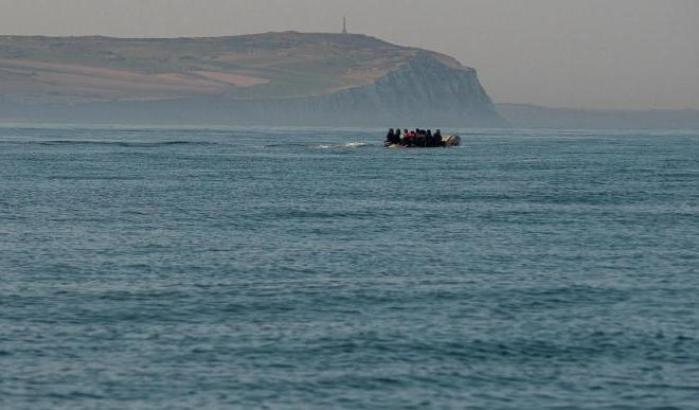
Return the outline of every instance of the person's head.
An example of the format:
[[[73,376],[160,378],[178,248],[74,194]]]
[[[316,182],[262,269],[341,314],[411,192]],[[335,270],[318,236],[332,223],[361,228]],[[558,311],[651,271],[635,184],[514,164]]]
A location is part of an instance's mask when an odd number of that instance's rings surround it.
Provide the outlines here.
[[[389,131],[389,133],[394,133],[394,129],[392,128],[390,128]]]

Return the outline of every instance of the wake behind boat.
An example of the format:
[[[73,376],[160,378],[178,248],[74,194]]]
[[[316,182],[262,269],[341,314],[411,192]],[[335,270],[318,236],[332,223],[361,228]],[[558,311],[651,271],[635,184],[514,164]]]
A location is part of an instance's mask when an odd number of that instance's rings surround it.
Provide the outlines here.
[[[431,148],[459,146],[461,142],[461,138],[457,135],[442,135],[439,129],[433,134],[431,130],[421,130],[423,129],[410,130],[390,129],[384,142],[384,146],[388,148]]]

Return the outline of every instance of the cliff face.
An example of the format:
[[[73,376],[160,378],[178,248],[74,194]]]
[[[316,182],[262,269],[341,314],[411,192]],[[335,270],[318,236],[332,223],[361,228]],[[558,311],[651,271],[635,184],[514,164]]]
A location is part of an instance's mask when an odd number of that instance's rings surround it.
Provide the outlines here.
[[[207,113],[201,112],[188,114],[182,109],[178,110],[185,119],[191,121],[198,117],[209,115],[212,119],[227,118],[237,124],[308,125],[335,126],[359,126],[414,127],[422,126],[447,127],[496,127],[505,124],[478,80],[475,70],[467,68],[453,68],[427,54],[419,54],[371,84],[342,90],[324,95],[307,97],[235,100],[222,98],[198,100],[198,106],[206,108]],[[178,106],[178,101],[169,103]]]
[[[321,98],[318,104],[339,113],[351,113],[353,120],[387,124],[393,121],[411,124],[442,124],[452,126],[494,126],[501,125],[502,121],[478,79],[475,70],[463,67],[453,68],[426,53],[421,53],[416,56],[370,85],[346,90]]]
[[[9,118],[31,117],[36,120],[160,123],[207,123],[253,125],[286,125],[438,127],[499,126],[504,124],[473,70],[446,56],[423,50],[396,46],[367,36],[322,34],[272,33],[266,35],[211,39],[135,40],[94,38],[47,44],[54,40],[21,38],[25,48],[9,47],[14,38],[0,38],[0,115]],[[107,47],[106,56],[93,50],[98,47]],[[149,58],[151,51],[161,53]]]

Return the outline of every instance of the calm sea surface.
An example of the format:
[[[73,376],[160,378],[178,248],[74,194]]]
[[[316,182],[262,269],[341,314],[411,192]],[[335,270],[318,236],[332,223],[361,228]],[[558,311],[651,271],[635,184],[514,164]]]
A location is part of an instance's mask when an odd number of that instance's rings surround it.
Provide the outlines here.
[[[0,128],[0,409],[378,408],[569,409],[608,409],[699,408],[699,136],[698,132],[463,131],[464,145],[456,149],[388,150],[382,147],[383,130],[82,128],[62,127]]]

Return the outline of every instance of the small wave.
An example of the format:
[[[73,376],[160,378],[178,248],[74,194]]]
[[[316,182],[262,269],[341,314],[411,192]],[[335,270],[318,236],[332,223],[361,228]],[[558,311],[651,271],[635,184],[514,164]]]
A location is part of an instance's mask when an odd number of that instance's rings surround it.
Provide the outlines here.
[[[75,145],[101,145],[108,146],[131,147],[156,147],[182,145],[215,145],[217,144],[212,142],[192,141],[159,141],[155,142],[123,141],[110,141],[88,140],[52,140],[50,141],[46,141],[30,142],[39,145],[50,146]]]
[[[331,149],[354,148],[360,148],[371,145],[369,143],[359,142],[350,142],[352,143],[338,144],[324,144],[316,145],[312,146],[312,148],[321,149]]]
[[[325,143],[312,144],[302,143],[277,143],[264,145],[264,148],[291,148],[295,147],[300,148],[325,149],[332,149],[355,148],[359,148],[371,145],[370,143],[360,142],[351,142],[349,143],[339,143],[341,144]]]
[[[29,141],[7,140],[5,141],[0,141],[0,144],[7,145],[29,145],[52,146],[74,146],[85,145],[106,146],[129,147],[138,147],[144,148],[184,145],[197,145],[201,146],[212,145],[221,145],[215,142],[195,141],[156,141],[152,142],[140,141],[113,141],[91,140],[57,140]]]
[[[354,148],[358,148],[370,145],[368,143],[358,142],[352,142],[344,145],[345,147]]]
[[[275,143],[273,144],[268,144],[264,145],[264,148],[274,148],[293,147],[305,147],[308,145],[301,143]]]

